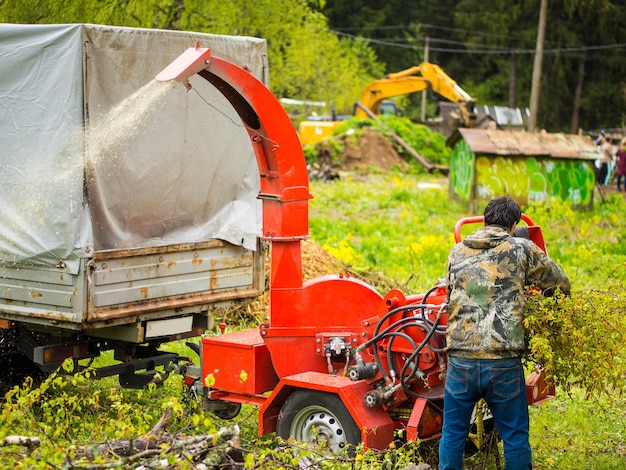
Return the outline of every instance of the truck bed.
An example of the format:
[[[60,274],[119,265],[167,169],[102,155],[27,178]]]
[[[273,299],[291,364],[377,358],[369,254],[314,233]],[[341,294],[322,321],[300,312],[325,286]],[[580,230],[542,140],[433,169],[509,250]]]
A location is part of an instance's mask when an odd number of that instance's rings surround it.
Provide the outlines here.
[[[253,251],[219,240],[207,242],[127,250],[97,251],[91,259],[83,259],[76,275],[53,268],[43,269],[5,265],[0,268],[0,318],[38,324],[45,327],[80,331],[91,336],[111,337],[139,343],[152,338],[189,332],[194,328],[207,329],[210,325],[210,310],[216,306],[228,305],[234,301],[257,296],[264,292],[264,264],[261,249]]]

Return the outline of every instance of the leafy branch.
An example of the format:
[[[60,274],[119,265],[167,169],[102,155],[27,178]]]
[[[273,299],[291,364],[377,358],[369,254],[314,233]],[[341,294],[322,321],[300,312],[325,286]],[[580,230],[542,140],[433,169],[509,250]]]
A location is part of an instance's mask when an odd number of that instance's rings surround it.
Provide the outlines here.
[[[626,320],[623,313],[626,308],[626,289],[618,285],[605,290],[594,290],[574,292],[571,296],[558,295],[548,298],[533,296],[528,301],[525,322],[528,334],[529,360],[543,366],[549,378],[557,385],[568,391],[575,385],[583,388],[588,395],[603,394],[610,396],[622,394],[626,388],[626,346],[623,340],[626,329]]]

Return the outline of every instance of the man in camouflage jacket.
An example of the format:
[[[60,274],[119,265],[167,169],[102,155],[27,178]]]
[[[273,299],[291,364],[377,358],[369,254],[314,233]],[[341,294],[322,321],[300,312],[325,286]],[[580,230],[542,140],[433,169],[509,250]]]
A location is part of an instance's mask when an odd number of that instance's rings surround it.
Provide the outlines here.
[[[448,309],[447,352],[449,361],[445,389],[443,434],[440,443],[440,461],[439,470],[462,469],[465,444],[475,403],[482,398],[487,402],[504,445],[506,470],[530,470],[532,466],[531,450],[528,440],[529,423],[524,374],[521,359],[525,347],[523,323],[526,287],[531,286],[551,292],[558,288],[567,293],[570,289],[570,282],[560,266],[549,258],[538,246],[528,239],[513,236],[514,230],[521,217],[521,209],[511,197],[498,197],[490,201],[484,212],[485,226],[458,243],[449,253],[447,275]]]

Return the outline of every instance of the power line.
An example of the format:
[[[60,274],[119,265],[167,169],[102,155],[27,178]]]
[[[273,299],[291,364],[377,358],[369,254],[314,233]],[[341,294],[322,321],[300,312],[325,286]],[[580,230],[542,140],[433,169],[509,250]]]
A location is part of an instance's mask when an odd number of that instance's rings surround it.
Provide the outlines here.
[[[500,50],[502,49],[502,46],[460,41],[455,40],[434,38],[429,36],[430,42],[434,42],[444,44],[462,45],[464,48],[471,47],[479,47]],[[409,38],[403,37],[389,37],[384,40],[392,44],[396,44],[410,41],[414,43],[426,43],[426,37]],[[367,38],[371,41],[376,41],[375,39]]]
[[[476,36],[499,38],[534,43],[536,40],[522,37],[495,33],[490,33],[482,31],[477,31],[458,28],[439,26],[426,23],[419,24],[423,30],[437,30],[469,34]],[[408,25],[389,25],[387,26],[375,26],[353,27],[346,27],[338,28],[339,31],[347,32],[348,31],[360,31],[383,30],[406,30]]]
[[[524,54],[534,54],[536,49],[504,48],[488,48],[493,46],[477,45],[481,48],[471,49],[443,48],[430,46],[431,51],[461,54],[492,54],[497,55]],[[572,47],[545,49],[543,54],[564,54],[593,51],[620,49],[626,48],[626,43],[604,45]],[[393,47],[410,49],[415,50],[421,50],[422,46],[413,45],[357,36],[335,30],[331,30],[336,34],[342,36],[365,41],[370,43]],[[447,40],[439,40],[429,37],[430,42],[444,42]],[[457,44],[467,45],[461,42],[451,42]],[[416,38],[416,40],[423,41],[425,38]]]

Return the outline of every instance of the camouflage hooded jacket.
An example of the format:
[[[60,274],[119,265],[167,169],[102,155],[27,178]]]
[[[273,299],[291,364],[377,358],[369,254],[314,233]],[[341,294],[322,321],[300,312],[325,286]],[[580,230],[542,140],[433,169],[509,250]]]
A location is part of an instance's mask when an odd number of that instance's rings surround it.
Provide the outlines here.
[[[570,282],[560,266],[554,262],[536,245],[528,239],[511,236],[503,227],[493,225],[485,227],[468,236],[451,250],[448,260],[447,277],[448,309],[447,350],[450,355],[471,358],[493,359],[520,356],[525,348],[523,322],[525,299],[525,287],[533,285],[542,290],[557,287],[568,293],[570,289]]]

